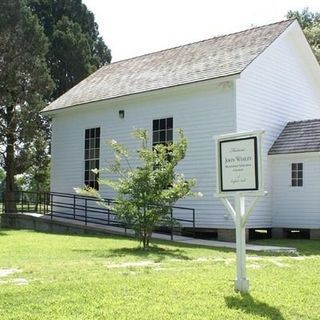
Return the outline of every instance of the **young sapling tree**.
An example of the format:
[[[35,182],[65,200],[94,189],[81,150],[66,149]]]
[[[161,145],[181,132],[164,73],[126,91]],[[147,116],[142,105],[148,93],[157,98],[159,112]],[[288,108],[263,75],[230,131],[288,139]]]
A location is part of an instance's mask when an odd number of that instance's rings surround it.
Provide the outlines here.
[[[184,159],[187,149],[187,141],[181,129],[179,132],[179,139],[175,142],[166,145],[160,144],[150,147],[148,143],[148,135],[146,130],[140,129],[136,129],[133,134],[140,142],[141,146],[137,151],[139,165],[134,167],[130,160],[128,150],[125,146],[113,140],[109,142],[114,154],[114,159],[107,169],[101,170],[93,169],[96,174],[102,171],[106,171],[118,177],[116,179],[104,178],[99,178],[99,185],[104,185],[112,188],[116,194],[115,201],[112,206],[112,209],[124,224],[131,227],[142,244],[144,249],[149,248],[152,233],[155,226],[165,222],[172,223],[170,216],[170,206],[174,205],[178,200],[190,196],[201,195],[200,193],[196,193],[191,190],[195,183],[195,179],[186,179],[183,174],[179,174],[175,170],[178,164]],[[96,197],[102,205],[107,205],[100,193],[96,190],[89,187],[75,189],[80,194]]]

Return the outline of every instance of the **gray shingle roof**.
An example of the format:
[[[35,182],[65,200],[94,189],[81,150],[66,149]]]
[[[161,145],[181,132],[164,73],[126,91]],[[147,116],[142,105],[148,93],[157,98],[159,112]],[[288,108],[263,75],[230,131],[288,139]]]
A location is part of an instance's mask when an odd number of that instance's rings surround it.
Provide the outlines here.
[[[298,153],[307,152],[320,152],[320,119],[315,119],[313,120],[309,120],[293,122],[289,122],[279,136],[269,151],[269,155],[282,154]]]
[[[235,33],[185,45],[112,63],[101,68],[46,107],[43,111],[49,111],[91,102],[175,86],[190,83],[222,77],[239,74],[281,34],[295,20],[286,20],[280,22]]]

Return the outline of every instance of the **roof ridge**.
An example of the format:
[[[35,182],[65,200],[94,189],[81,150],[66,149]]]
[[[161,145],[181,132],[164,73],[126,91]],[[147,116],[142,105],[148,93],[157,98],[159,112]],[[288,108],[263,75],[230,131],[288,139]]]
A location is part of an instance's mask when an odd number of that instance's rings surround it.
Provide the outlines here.
[[[259,26],[252,27],[239,31],[221,35],[215,36],[205,39],[176,46],[147,53],[116,61],[103,66],[103,68],[106,67],[123,62],[130,60],[132,60],[143,57],[151,55],[176,49],[189,46],[195,44],[204,42],[219,38],[228,37],[228,36],[240,34],[249,31],[266,27],[290,21],[294,21],[298,19],[295,18],[288,18],[290,19],[286,19],[279,21]]]

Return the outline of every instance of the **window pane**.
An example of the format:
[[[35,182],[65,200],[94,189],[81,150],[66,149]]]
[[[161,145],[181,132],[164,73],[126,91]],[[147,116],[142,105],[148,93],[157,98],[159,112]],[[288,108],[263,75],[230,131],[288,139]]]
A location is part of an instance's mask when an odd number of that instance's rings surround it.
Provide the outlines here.
[[[100,138],[100,128],[98,128],[100,127],[96,128],[96,137],[99,138]]]
[[[95,154],[94,158],[99,158],[99,149],[95,149]]]
[[[89,150],[85,150],[85,160],[89,159]]]
[[[298,181],[298,186],[303,186],[303,181],[304,180],[300,179]]]
[[[160,132],[160,140],[159,138],[160,142],[165,142],[166,140],[165,134],[165,130],[161,131]]]
[[[292,180],[292,186],[297,186],[297,180],[293,179]]]
[[[169,142],[171,142],[173,139],[173,131],[172,130],[168,130],[167,133],[167,139],[165,139]]]
[[[95,186],[95,185],[94,181],[89,181],[89,184],[88,185],[92,188],[96,187]]]
[[[155,143],[159,142],[159,131],[155,131],[157,132],[153,132],[153,143]]]
[[[167,121],[167,129],[172,129],[173,127],[173,118],[168,118]]]
[[[85,142],[85,149],[88,149],[89,147],[89,139],[86,139]]]
[[[94,138],[95,134],[95,129],[90,129],[90,138]]]
[[[293,171],[292,174],[292,179],[294,179],[298,178],[298,175],[296,171]]]
[[[86,181],[89,180],[89,171],[85,171],[85,179]]]
[[[95,148],[100,148],[100,138],[96,138],[95,141]]]
[[[161,119],[160,122],[160,129],[162,130],[166,128],[166,119]]]
[[[89,171],[89,180],[95,180],[95,174],[91,171]]]
[[[303,170],[303,163],[299,163],[297,164],[298,166],[298,170]]]
[[[153,120],[153,130],[159,130],[159,120]]]
[[[85,137],[87,140],[90,136],[90,129],[86,129],[85,132]]]
[[[303,178],[303,171],[298,171],[298,178],[301,179]]]

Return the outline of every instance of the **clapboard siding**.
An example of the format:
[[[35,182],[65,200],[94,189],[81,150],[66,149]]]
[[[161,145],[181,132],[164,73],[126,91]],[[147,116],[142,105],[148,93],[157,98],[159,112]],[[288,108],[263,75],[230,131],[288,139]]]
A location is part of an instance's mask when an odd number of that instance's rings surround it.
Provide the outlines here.
[[[300,153],[302,154],[280,155],[275,155],[271,157],[273,172],[272,171],[273,187],[273,227],[290,228],[320,228],[320,155],[317,153]],[[303,187],[291,187],[291,163],[303,163]]]
[[[114,139],[128,146],[135,159],[135,150],[140,146],[131,135],[133,128],[145,128],[151,133],[153,119],[173,117],[174,129],[183,128],[189,144],[187,156],[179,166],[178,171],[183,172],[187,178],[197,178],[196,191],[203,192],[203,198],[181,200],[178,205],[196,208],[197,227],[214,228],[234,228],[233,223],[220,201],[212,196],[215,191],[215,152],[212,137],[225,133],[265,129],[263,149],[265,170],[265,188],[269,193],[258,204],[249,220],[248,227],[257,227],[288,226],[299,219],[298,214],[292,217],[284,209],[284,201],[291,201],[290,197],[279,202],[273,183],[272,169],[278,172],[278,162],[271,166],[271,161],[266,154],[288,121],[315,118],[320,118],[320,95],[319,91],[320,75],[319,68],[296,21],[259,56],[237,76],[221,79],[211,80],[102,101],[54,111],[53,121],[51,191],[72,193],[74,187],[83,185],[84,157],[84,136],[86,128],[101,127],[101,141]],[[306,214],[314,218],[319,205],[313,195],[319,186],[319,178],[313,180],[316,185],[309,200],[304,203]],[[103,168],[113,156],[111,150],[102,145],[100,161]],[[104,196],[113,198],[112,190],[102,189]],[[125,110],[125,119],[119,119],[118,110]],[[295,207],[301,209],[302,201]],[[134,166],[138,160],[132,159]],[[284,197],[293,193],[283,193]]]
[[[270,193],[259,202],[248,222],[249,227],[272,227],[272,193],[271,166],[270,161],[266,160],[268,151],[288,121],[318,118],[320,117],[320,101],[319,90],[308,65],[305,60],[310,59],[310,49],[306,46],[305,39],[299,27],[295,24],[284,33],[249,66],[242,72],[241,77],[237,82],[236,88],[237,98],[237,131],[243,131],[265,129],[263,150],[265,159],[265,189]]]
[[[216,135],[235,131],[235,107],[233,82],[217,83],[213,81],[209,82],[162,90],[151,95],[138,95],[130,98],[107,101],[81,106],[76,110],[67,110],[57,113],[53,120],[52,175],[51,190],[62,192],[73,192],[73,188],[83,184],[84,148],[84,133],[86,128],[101,127],[101,141],[113,139],[128,146],[134,156],[138,144],[131,135],[133,128],[146,128],[150,134],[152,127],[152,120],[167,117],[173,117],[174,129],[182,128],[188,140],[188,150],[186,158],[181,162],[178,171],[183,172],[186,177],[197,179],[196,191],[200,191],[204,194],[202,198],[180,200],[179,205],[196,208],[197,220],[197,227],[232,227],[231,221],[225,219],[225,210],[219,201],[212,196],[215,190],[215,174],[214,143],[212,137]],[[112,159],[112,152],[102,144],[101,153],[101,162],[104,167],[107,160]],[[109,190],[103,189],[103,194],[107,197],[114,197],[113,193]],[[120,109],[126,110],[124,119],[120,119],[118,113]]]

